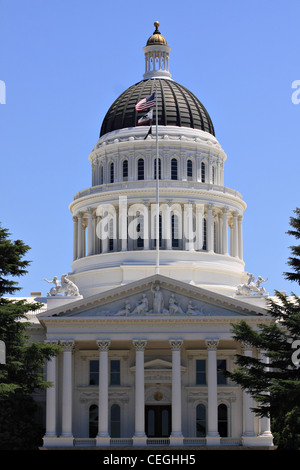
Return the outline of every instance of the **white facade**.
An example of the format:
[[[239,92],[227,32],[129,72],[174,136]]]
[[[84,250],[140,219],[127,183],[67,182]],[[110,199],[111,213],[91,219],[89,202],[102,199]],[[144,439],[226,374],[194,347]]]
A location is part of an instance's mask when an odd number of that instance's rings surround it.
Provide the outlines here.
[[[74,238],[72,270],[68,277],[80,290],[50,296],[43,300],[48,306],[32,320],[33,339],[59,343],[64,352],[47,364],[47,378],[54,384],[46,392],[46,432],[43,443],[45,447],[130,445],[139,446],[158,444],[182,446],[195,445],[215,446],[226,445],[271,446],[273,442],[268,419],[260,419],[251,412],[252,400],[241,388],[225,379],[222,370],[233,370],[235,353],[257,354],[261,351],[250,351],[232,339],[231,324],[244,319],[253,326],[270,321],[264,310],[266,291],[260,286],[262,279],[255,281],[244,271],[242,224],[246,204],[238,192],[224,186],[224,166],[226,155],[214,135],[203,130],[187,127],[158,125],[157,135],[145,136],[147,127],[131,127],[116,129],[101,136],[89,157],[92,170],[92,186],[77,193],[70,205],[74,223]],[[145,79],[165,78],[172,81],[169,69],[169,47],[162,42],[145,46]],[[157,194],[159,194],[160,246],[156,248],[156,222]],[[160,159],[159,180],[156,179],[156,154]]]

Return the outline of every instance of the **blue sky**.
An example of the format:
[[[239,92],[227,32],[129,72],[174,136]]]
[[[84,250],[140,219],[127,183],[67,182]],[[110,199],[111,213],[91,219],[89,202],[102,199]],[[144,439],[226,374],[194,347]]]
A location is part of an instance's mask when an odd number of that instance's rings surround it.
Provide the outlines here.
[[[299,24],[300,4],[298,0],[261,0],[159,1],[143,2],[139,1],[63,0],[0,0],[0,80],[6,84],[6,104],[0,106],[0,219],[2,226],[8,228],[13,239],[20,238],[31,247],[27,257],[31,262],[28,275],[19,279],[22,295],[27,296],[32,291],[47,292],[49,287],[42,279],[71,272],[73,224],[68,206],[75,193],[91,185],[91,172],[88,156],[98,138],[102,121],[110,105],[128,87],[142,79],[144,68],[143,47],[154,29],[154,20],[160,21],[160,30],[171,46],[170,69],[173,79],[190,89],[205,105],[213,121],[217,137],[228,157],[225,166],[225,185],[239,191],[247,204],[243,225],[245,270],[269,279],[264,285],[271,295],[276,289],[299,294],[299,286],[284,279],[283,275],[294,239],[286,234],[293,211],[300,203],[299,179],[300,169],[300,105],[292,102],[292,83],[300,78],[299,62],[300,50]]]

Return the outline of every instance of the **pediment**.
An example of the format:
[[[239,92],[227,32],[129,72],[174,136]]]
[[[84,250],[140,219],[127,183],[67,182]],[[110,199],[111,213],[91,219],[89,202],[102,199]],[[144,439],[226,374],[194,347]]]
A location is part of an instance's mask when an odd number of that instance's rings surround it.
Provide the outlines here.
[[[108,317],[112,318],[143,317],[155,317],[159,316],[174,317],[193,317],[262,315],[266,313],[261,307],[204,289],[160,275],[155,275],[150,277],[124,285],[90,297],[63,305],[39,315],[40,320],[52,317]]]

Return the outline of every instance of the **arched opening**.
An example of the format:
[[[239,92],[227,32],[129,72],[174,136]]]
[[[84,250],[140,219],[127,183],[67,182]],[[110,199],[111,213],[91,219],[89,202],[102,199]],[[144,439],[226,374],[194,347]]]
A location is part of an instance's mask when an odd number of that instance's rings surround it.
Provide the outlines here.
[[[187,178],[188,180],[192,180],[193,178],[193,163],[191,159],[190,158],[187,162]]]
[[[119,438],[121,434],[121,419],[120,406],[117,404],[113,404],[111,407],[110,419],[111,423],[111,430],[110,434],[112,438]]]
[[[171,161],[171,179],[173,180],[177,180],[178,178],[178,163],[176,158],[173,158]]]
[[[144,159],[140,158],[138,161],[138,175],[137,173],[138,180],[144,180]]]
[[[97,436],[98,430],[98,406],[96,405],[91,405],[89,409],[89,438],[94,438]]]
[[[114,183],[114,164],[113,161],[110,165],[110,183]]]
[[[128,181],[128,160],[124,160],[123,162],[122,169],[122,173],[123,181]]]
[[[228,409],[226,405],[224,404],[220,404],[218,407],[218,431],[220,436],[223,437],[227,437],[228,435]]]
[[[206,435],[206,409],[204,405],[203,404],[199,404],[196,408],[196,437],[205,437]]]
[[[206,177],[206,166],[204,162],[202,162],[201,165],[201,182],[204,183],[205,183]]]

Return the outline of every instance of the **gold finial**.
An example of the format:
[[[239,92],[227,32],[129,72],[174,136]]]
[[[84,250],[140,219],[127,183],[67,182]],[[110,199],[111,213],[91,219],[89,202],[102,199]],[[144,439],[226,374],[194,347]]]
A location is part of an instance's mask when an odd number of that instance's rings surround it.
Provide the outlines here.
[[[154,24],[154,26],[156,27],[156,31],[160,25],[159,21],[155,21]]]

